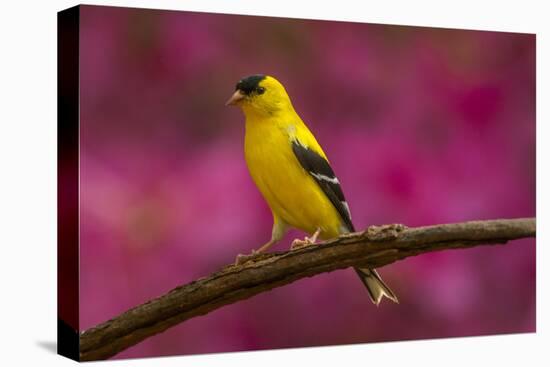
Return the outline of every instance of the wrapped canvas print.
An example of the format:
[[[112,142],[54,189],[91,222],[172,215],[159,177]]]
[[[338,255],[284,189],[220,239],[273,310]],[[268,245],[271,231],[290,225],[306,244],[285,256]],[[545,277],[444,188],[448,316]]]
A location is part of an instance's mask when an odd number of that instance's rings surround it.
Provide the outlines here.
[[[79,5],[58,13],[58,353],[80,361],[256,350],[515,333],[535,332],[535,34],[481,31]]]

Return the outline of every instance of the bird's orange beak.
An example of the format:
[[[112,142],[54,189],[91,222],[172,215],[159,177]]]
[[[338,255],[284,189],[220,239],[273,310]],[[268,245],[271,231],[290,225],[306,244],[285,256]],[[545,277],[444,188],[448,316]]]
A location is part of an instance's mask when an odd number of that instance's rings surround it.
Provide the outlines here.
[[[234,93],[225,104],[227,106],[231,105],[235,105],[242,100],[245,96],[240,90],[236,90]]]

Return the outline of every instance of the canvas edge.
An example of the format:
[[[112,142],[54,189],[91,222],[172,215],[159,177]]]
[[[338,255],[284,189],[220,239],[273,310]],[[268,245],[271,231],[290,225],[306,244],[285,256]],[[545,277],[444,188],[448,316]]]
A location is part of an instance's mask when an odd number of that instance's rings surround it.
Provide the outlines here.
[[[58,145],[57,166],[57,203],[58,207],[57,222],[57,303],[57,353],[68,358],[79,361],[79,204],[79,48],[80,6],[76,6],[57,12],[57,130]]]

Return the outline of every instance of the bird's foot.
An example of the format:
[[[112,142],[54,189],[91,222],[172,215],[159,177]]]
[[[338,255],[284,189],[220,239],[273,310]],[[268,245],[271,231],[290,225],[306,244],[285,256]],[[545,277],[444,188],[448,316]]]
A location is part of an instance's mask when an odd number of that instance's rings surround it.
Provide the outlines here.
[[[262,253],[256,250],[252,250],[252,252],[251,253],[246,255],[244,254],[238,254],[235,260],[235,265],[238,266],[243,264],[247,262],[248,261],[258,258],[261,254]]]
[[[305,237],[304,240],[296,239],[295,239],[292,241],[290,249],[293,250],[294,250],[312,245],[314,244],[314,241],[310,241],[312,240],[308,237]]]
[[[293,250],[301,248],[312,245],[314,245],[320,233],[320,228],[318,228],[312,236],[313,237],[305,237],[304,240],[296,239],[293,240],[291,244],[291,248],[289,249]]]
[[[260,255],[264,255],[264,254],[271,246],[277,242],[277,239],[272,239],[262,246],[256,250],[252,250],[252,251],[249,255],[238,254],[235,261],[235,265],[240,265],[245,263],[248,261],[257,259]]]

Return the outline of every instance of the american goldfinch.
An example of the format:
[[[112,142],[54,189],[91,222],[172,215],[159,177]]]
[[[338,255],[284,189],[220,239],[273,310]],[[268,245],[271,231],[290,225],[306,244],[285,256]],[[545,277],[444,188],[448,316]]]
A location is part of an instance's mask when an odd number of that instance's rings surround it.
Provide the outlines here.
[[[326,239],[336,237],[341,234],[355,231],[351,218],[350,208],[345,198],[339,181],[333,171],[325,154],[313,135],[294,109],[290,99],[283,85],[272,76],[262,75],[254,75],[241,79],[236,85],[235,91],[226,104],[240,107],[245,116],[245,158],[251,177],[269,206],[273,216],[273,223],[271,239],[257,250],[253,250],[251,255],[238,255],[237,264],[265,251],[280,240],[289,228],[293,227],[304,231],[312,236],[303,241],[297,240],[293,241],[292,247],[314,244],[317,238]],[[374,269],[354,268],[366,287],[373,303],[378,305],[384,296],[398,303],[397,298]]]

